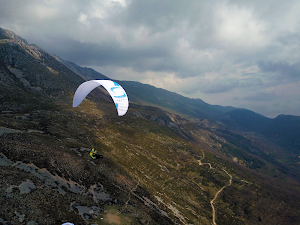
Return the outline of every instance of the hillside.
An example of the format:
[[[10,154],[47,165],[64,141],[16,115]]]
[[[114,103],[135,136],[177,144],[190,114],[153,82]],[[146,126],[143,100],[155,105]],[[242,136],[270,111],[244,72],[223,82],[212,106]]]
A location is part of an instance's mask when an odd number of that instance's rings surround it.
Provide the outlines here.
[[[78,74],[79,68],[75,72],[59,60],[37,47],[29,44],[11,32],[0,29],[0,93],[0,177],[0,224],[60,224],[67,221],[77,224],[246,224],[296,224],[299,219],[299,184],[279,169],[277,163],[266,160],[260,153],[266,151],[262,141],[256,142],[227,128],[224,124],[212,119],[191,120],[153,106],[131,102],[126,116],[118,117],[113,103],[104,91],[96,88],[78,108],[71,108],[74,91],[85,80]],[[88,156],[92,144],[104,158],[94,161]],[[135,91],[122,83],[130,99]]]
[[[268,118],[250,111],[242,109],[237,109],[230,112],[225,113],[228,119],[223,119],[223,122],[232,126],[247,130],[254,131],[261,134],[275,143],[293,153],[300,154],[300,138],[299,140],[300,132],[300,116],[284,115],[280,115],[273,119]]]
[[[240,158],[248,158],[249,153],[265,160],[274,165],[280,171],[300,181],[300,166],[299,162],[300,146],[300,128],[299,117],[295,116],[291,116],[281,115],[274,119],[271,119],[259,114],[246,109],[239,109],[228,106],[226,107],[208,104],[200,99],[191,99],[169,91],[149,85],[131,81],[116,81],[123,86],[130,97],[130,101],[138,104],[155,106],[172,113],[188,118],[201,125],[206,124],[204,128],[208,129],[229,140],[240,147],[242,152]],[[82,68],[73,63],[66,62],[62,60],[67,67],[73,70],[75,69],[79,75],[87,79],[108,79],[105,76],[97,72],[92,69]],[[209,123],[202,123],[198,121],[209,120]],[[277,176],[276,172],[272,172],[272,176]],[[246,136],[247,141],[243,143]],[[251,166],[256,168],[255,164]],[[254,147],[252,143],[256,143]]]

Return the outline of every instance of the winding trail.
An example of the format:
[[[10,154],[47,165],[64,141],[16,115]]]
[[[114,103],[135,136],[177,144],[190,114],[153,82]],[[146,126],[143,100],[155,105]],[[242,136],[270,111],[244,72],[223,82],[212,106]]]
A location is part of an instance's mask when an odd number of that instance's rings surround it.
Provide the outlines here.
[[[217,225],[215,221],[215,209],[214,204],[213,206],[215,200],[216,200],[218,196],[223,190],[225,188],[231,185],[232,183],[232,175],[231,175],[224,169],[222,170],[230,177],[229,184],[222,187],[215,195],[215,196],[210,202],[212,209],[212,221],[213,225]],[[210,163],[202,163],[202,161],[205,157],[205,155],[203,151],[204,150],[201,150],[203,154],[203,157],[199,160],[196,161],[199,163],[200,167],[201,166],[206,164],[209,165],[210,169],[214,169],[211,165]],[[204,189],[197,184],[202,190]]]
[[[202,159],[196,161],[198,162],[200,166],[203,165],[207,164],[208,166],[209,164],[210,169],[214,169],[211,165],[210,163],[202,163],[202,161],[205,157],[205,155],[203,151],[204,150],[201,150],[203,154],[203,155]]]
[[[222,190],[227,187],[231,185],[232,183],[232,175],[231,175],[224,169],[223,168],[224,173],[225,171],[230,178],[229,183],[229,184],[222,187],[216,194],[214,198],[214,200],[213,198],[210,202],[212,209],[213,218],[212,219],[214,225],[216,225],[215,218],[215,209],[213,204],[214,202],[217,198],[217,197]]]
[[[137,188],[140,182],[140,180],[138,177],[138,181],[135,187],[131,189],[131,190],[128,194],[128,199],[125,204],[125,207],[117,214],[120,214],[126,209],[131,197],[131,195]]]

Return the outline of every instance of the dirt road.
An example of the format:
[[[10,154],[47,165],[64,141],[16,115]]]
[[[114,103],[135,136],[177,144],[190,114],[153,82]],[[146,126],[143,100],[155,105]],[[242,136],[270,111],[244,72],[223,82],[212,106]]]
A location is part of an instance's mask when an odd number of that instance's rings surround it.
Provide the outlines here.
[[[223,192],[223,189],[231,185],[232,183],[232,176],[224,169],[223,168],[224,173],[225,171],[230,178],[229,183],[229,184],[222,187],[216,194],[213,200],[211,200],[210,205],[211,203],[213,217],[212,220],[214,225],[216,225],[215,218],[215,209],[213,204],[214,202],[217,198],[219,194],[219,192],[220,194],[222,190]]]
[[[224,169],[222,170],[230,177],[229,184],[222,187],[215,195],[215,196],[210,202],[212,209],[212,221],[214,225],[216,225],[215,218],[215,209],[213,204],[215,200],[216,200],[218,196],[223,190],[225,188],[231,185],[232,183],[232,175],[231,175]],[[214,169],[211,165],[210,163],[202,163],[202,161],[205,157],[205,155],[202,149],[203,156],[202,159],[196,161],[199,163],[200,167],[201,166],[206,164],[209,165],[210,169]],[[204,189],[202,188],[198,185],[202,190]]]

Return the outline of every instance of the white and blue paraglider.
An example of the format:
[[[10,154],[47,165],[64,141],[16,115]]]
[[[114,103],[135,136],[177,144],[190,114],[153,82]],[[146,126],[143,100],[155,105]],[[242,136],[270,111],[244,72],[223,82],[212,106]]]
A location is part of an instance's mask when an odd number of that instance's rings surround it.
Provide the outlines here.
[[[92,90],[101,85],[106,89],[111,96],[116,106],[117,111],[119,116],[121,116],[125,115],[128,109],[129,104],[127,95],[124,89],[117,83],[113,81],[109,80],[91,80],[81,84],[77,89],[74,95],[73,102],[73,107],[77,107],[85,98]]]

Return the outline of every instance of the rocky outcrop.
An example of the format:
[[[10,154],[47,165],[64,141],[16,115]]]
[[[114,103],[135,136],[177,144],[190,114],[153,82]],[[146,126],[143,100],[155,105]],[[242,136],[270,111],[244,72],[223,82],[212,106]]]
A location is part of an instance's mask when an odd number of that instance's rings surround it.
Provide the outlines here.
[[[21,87],[36,92],[48,95],[51,91],[51,96],[58,98],[68,90],[73,91],[83,79],[68,68],[54,57],[39,47],[35,45],[28,44],[28,42],[22,38],[10,31],[0,28],[0,83],[6,86],[12,86],[21,85]]]

